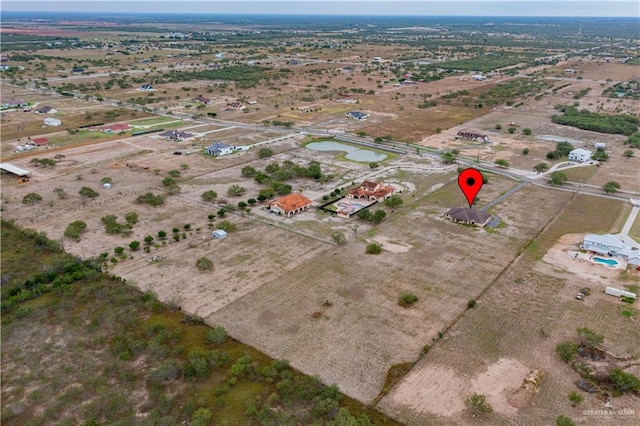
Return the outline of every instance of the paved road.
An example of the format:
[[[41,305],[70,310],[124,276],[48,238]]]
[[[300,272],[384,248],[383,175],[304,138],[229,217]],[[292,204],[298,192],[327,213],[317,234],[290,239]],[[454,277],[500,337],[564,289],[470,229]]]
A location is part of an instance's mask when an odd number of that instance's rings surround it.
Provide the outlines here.
[[[501,202],[508,197],[518,191],[525,186],[529,184],[529,182],[524,181],[519,184],[513,188],[496,198],[481,208],[479,209],[482,211],[487,211],[488,209]]]
[[[629,232],[635,221],[637,216],[640,211],[640,207],[633,207],[631,212],[628,217],[622,230],[618,235],[622,236],[623,237],[629,237]]]

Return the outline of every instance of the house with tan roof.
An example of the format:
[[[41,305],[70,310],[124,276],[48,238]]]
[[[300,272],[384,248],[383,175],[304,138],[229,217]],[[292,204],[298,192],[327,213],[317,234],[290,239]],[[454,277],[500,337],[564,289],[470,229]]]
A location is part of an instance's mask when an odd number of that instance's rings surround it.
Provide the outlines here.
[[[280,198],[270,203],[267,207],[270,212],[289,217],[307,210],[313,203],[309,198],[297,193],[293,193]]]
[[[396,193],[396,188],[390,185],[386,185],[379,182],[363,181],[358,187],[351,190],[347,193],[347,198],[352,199],[365,199],[371,201],[379,201],[387,199]]]

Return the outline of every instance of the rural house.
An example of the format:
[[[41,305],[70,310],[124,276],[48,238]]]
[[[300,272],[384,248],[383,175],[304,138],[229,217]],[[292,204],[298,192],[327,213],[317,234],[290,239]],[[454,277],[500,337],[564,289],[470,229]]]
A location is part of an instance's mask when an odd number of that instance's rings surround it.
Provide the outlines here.
[[[27,141],[27,145],[37,146],[41,146],[48,145],[49,143],[48,139],[45,137],[38,137],[36,138],[32,138],[28,143]]]
[[[227,107],[228,107],[232,109],[244,109],[245,107],[243,103],[239,102],[230,102],[232,103],[227,103]]]
[[[127,123],[115,123],[113,124],[107,125],[99,128],[102,132],[111,134],[112,133],[119,133],[125,131],[131,130],[131,126]]]
[[[347,197],[349,199],[365,199],[371,201],[380,201],[389,198],[396,192],[396,188],[392,186],[377,182],[364,181],[358,187],[353,189],[348,192]]]
[[[489,221],[491,219],[491,215],[483,211],[472,208],[460,207],[456,207],[451,209],[445,213],[445,218],[455,223],[462,223],[464,224],[482,227],[486,225]]]
[[[224,239],[228,236],[227,232],[221,229],[218,229],[212,232],[212,238],[215,239]]]
[[[60,120],[56,118],[49,117],[44,119],[44,125],[49,126],[59,126],[62,124],[61,120]]]
[[[193,137],[193,135],[187,132],[180,131],[178,130],[170,130],[160,134],[160,136],[166,139],[178,142],[182,141],[189,138]]]
[[[54,108],[50,106],[43,106],[34,110],[35,113],[40,114],[53,114],[57,112],[58,111]]]
[[[586,234],[581,245],[582,249],[587,250],[596,254],[618,257],[625,260],[631,265],[636,268],[640,266],[640,245],[630,238],[623,240],[611,234],[598,235],[596,234]]]
[[[15,99],[4,103],[2,105],[3,108],[16,108],[28,105],[25,103],[23,99]]]
[[[591,158],[592,152],[584,149],[579,148],[571,151],[568,156],[568,159],[572,161],[582,162],[589,161]]]
[[[204,152],[209,155],[217,156],[221,156],[231,154],[233,151],[233,147],[223,143],[218,142],[214,142],[214,143],[204,148]]]
[[[295,194],[290,194],[280,198],[270,203],[267,207],[270,212],[280,215],[283,215],[288,217],[307,210],[312,205],[312,201],[306,197],[300,194],[294,193]]]
[[[205,97],[199,96],[198,96],[194,98],[193,97],[192,101],[204,104],[209,104],[211,103],[211,99]]]
[[[487,135],[470,132],[463,132],[461,131],[456,134],[455,139],[463,139],[472,141],[483,142],[489,142],[489,139]]]
[[[356,120],[363,121],[367,120],[369,118],[369,114],[363,112],[357,111],[350,111],[345,114],[346,117],[352,119]]]

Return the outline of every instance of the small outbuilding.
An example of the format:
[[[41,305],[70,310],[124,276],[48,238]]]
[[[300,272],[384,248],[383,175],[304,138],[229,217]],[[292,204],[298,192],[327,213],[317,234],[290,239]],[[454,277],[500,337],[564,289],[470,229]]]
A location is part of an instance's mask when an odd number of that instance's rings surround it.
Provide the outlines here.
[[[228,236],[227,232],[221,229],[218,229],[212,232],[212,238],[215,239],[224,239]]]
[[[62,124],[61,120],[56,118],[50,117],[44,119],[44,125],[49,126],[59,126]]]

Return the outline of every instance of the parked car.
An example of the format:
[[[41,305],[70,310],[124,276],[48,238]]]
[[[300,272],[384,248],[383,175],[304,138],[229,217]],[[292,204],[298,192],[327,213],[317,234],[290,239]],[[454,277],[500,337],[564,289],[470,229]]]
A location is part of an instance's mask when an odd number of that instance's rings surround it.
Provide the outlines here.
[[[182,155],[182,152],[180,151],[177,151],[173,152],[173,155]]]

